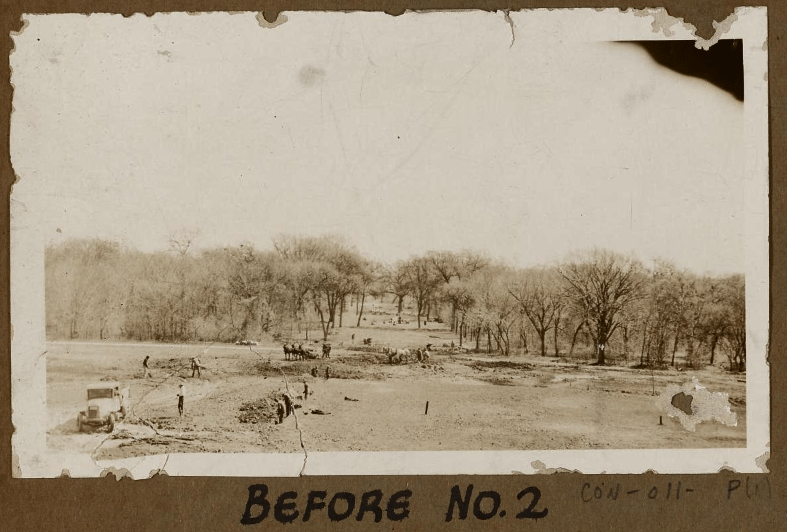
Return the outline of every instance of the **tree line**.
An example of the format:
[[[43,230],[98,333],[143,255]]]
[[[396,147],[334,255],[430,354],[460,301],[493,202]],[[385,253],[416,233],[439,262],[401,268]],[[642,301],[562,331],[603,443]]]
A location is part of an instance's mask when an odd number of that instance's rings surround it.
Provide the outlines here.
[[[190,239],[172,239],[169,251],[147,253],[121,247],[118,243],[97,239],[71,240],[45,250],[47,336],[51,339],[120,339],[169,342],[229,342],[252,338],[296,339],[318,330],[325,341],[340,327],[362,327],[369,301],[390,298],[400,313],[414,315],[418,329],[436,318],[447,323],[463,347],[509,355],[520,353],[575,357],[580,351],[604,366],[611,357],[644,366],[675,365],[678,353],[690,368],[715,363],[724,355],[731,370],[745,371],[745,288],[743,275],[701,276],[663,260],[646,267],[638,258],[602,249],[588,250],[546,267],[516,268],[472,251],[431,251],[388,265],[372,261],[339,236],[275,236],[271,250],[259,250],[250,245],[194,251]],[[354,306],[352,323],[342,323]]]

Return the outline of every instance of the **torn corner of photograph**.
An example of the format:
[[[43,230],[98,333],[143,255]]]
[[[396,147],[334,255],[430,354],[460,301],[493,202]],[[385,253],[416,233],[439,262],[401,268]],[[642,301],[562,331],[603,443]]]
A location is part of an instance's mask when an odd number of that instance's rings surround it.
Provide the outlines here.
[[[768,106],[766,9],[736,8],[708,41],[697,37],[695,28],[663,10],[568,10],[380,12],[285,12],[271,22],[261,13],[160,13],[149,17],[96,14],[25,15],[22,30],[13,33],[11,159],[17,179],[11,196],[12,462],[17,477],[257,476],[605,473],[763,472],[769,452],[768,285]]]

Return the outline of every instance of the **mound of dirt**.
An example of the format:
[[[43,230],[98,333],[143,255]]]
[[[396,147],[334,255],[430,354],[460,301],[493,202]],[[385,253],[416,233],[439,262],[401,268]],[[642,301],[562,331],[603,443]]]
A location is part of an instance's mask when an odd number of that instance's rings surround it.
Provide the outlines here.
[[[523,362],[516,362],[504,360],[502,361],[485,361],[474,361],[467,365],[475,369],[490,369],[488,368],[497,369],[504,368],[504,369],[527,370],[532,369],[533,365]]]
[[[365,366],[377,364],[388,364],[388,359],[386,355],[378,354],[368,353],[366,354],[349,357],[344,357],[335,359],[335,362],[350,366]]]
[[[491,377],[481,377],[477,379],[490,384],[502,386],[516,386],[516,383],[509,377],[489,376]]]
[[[380,347],[372,345],[353,345],[347,349],[352,352],[367,353],[380,353]]]
[[[445,368],[440,364],[432,364],[420,363],[416,362],[414,366],[414,368],[420,367],[421,368],[429,370],[435,372],[441,371],[445,372]]]
[[[189,370],[191,366],[191,357],[182,357],[180,358],[171,358],[165,361],[155,361],[150,364],[151,369],[159,372],[163,371],[170,374],[175,374],[180,372]]]
[[[633,369],[644,370],[667,371],[671,369],[671,365],[664,363],[659,365],[654,364],[651,366],[647,364],[637,364],[629,367]]]
[[[303,361],[287,362],[276,364],[265,361],[256,363],[253,368],[254,373],[266,377],[281,377],[282,373],[289,377],[297,377],[309,375],[313,365]]]
[[[277,401],[282,395],[277,392],[271,392],[266,396],[256,400],[243,403],[239,409],[240,413],[237,419],[242,423],[272,423],[277,417]]]
[[[367,371],[356,369],[352,366],[348,367],[343,365],[336,364],[336,365],[331,366],[330,377],[337,379],[375,380],[381,380],[386,377],[382,374],[371,370]]]

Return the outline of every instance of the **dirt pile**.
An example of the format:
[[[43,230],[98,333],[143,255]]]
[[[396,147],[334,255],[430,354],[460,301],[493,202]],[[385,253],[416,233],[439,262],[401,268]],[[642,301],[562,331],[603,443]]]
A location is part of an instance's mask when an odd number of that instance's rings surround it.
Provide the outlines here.
[[[191,361],[191,357],[180,357],[176,358],[171,358],[164,360],[158,360],[149,362],[151,371],[156,373],[154,375],[163,375],[186,377],[190,376]],[[143,376],[142,367],[136,375],[138,378],[142,378]]]
[[[177,418],[170,416],[155,416],[148,419],[144,419],[136,417],[131,417],[126,420],[126,424],[146,426],[154,430],[183,430],[188,431],[193,429],[190,427],[181,427],[179,418]]]
[[[517,384],[511,377],[503,376],[499,376],[494,375],[490,376],[487,376],[480,377],[477,379],[494,385],[507,386],[516,386]]]
[[[294,362],[274,363],[266,361],[258,362],[253,365],[253,372],[258,375],[265,377],[281,377],[283,372],[288,377],[299,377],[308,375],[314,365],[304,361]]]
[[[271,392],[266,396],[256,400],[243,403],[239,409],[240,413],[237,419],[242,423],[250,423],[254,424],[263,423],[273,423],[277,418],[277,400],[281,399],[281,394],[277,392]]]
[[[386,364],[388,359],[386,355],[372,352],[368,352],[368,353],[361,355],[350,357],[345,357],[334,359],[337,362],[344,364],[359,366],[365,366],[377,364]]]
[[[368,380],[381,380],[385,379],[385,375],[375,371],[364,371],[351,366],[348,366],[344,364],[335,364],[331,366],[330,374],[330,378],[335,379],[345,379]]]
[[[354,352],[365,353],[381,353],[381,347],[373,345],[354,345],[350,347],[349,346],[348,351]]]
[[[529,370],[533,368],[533,365],[523,362],[517,362],[502,360],[504,361],[496,361],[492,360],[488,361],[478,361],[474,361],[468,364],[467,364],[470,368],[483,370],[486,369],[502,369],[525,370]]]
[[[330,377],[338,379],[353,379],[382,380],[386,378],[385,372],[378,366],[387,365],[387,358],[382,355],[372,355],[368,354],[347,358],[338,358],[332,361],[330,365]],[[324,375],[324,371],[320,375]]]

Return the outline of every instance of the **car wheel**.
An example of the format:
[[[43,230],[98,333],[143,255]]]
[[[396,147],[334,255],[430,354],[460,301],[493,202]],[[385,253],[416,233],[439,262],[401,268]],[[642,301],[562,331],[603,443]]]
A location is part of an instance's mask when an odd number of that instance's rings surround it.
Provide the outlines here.
[[[81,414],[80,413],[77,417],[77,428],[80,433],[84,431],[84,428]]]
[[[113,432],[114,430],[116,420],[114,412],[109,415],[108,424],[109,432]]]

